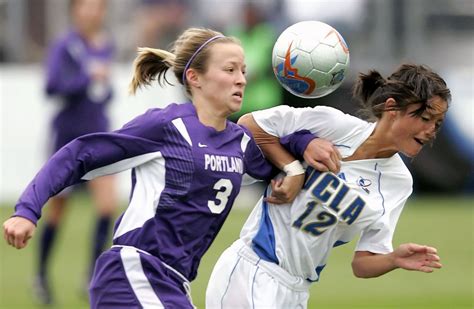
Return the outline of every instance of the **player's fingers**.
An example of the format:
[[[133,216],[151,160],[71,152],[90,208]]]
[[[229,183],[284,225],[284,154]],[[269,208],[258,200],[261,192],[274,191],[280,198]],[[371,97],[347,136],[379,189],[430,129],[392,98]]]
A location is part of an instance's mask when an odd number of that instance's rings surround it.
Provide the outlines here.
[[[268,197],[265,199],[267,203],[276,204],[278,205],[280,202],[279,200],[273,197]]]
[[[428,247],[429,249],[429,247],[422,245],[412,243],[408,243],[407,246],[408,252],[412,254],[415,253],[430,253]],[[435,252],[434,252],[432,253],[437,253]]]
[[[280,205],[280,204],[284,204],[284,202],[278,198],[273,196],[270,196],[263,199],[268,203]]]
[[[272,179],[272,187],[278,188],[281,187],[281,186],[283,182],[284,178],[279,178],[275,179]]]
[[[424,267],[425,266],[438,269],[442,268],[442,264],[438,262],[437,262],[434,261],[430,262],[425,263]]]
[[[434,254],[427,254],[426,256],[426,260],[431,261],[440,261],[440,257],[438,255]]]
[[[437,254],[437,249],[433,247],[428,246],[424,246],[425,248],[425,252],[429,254]]]
[[[318,171],[323,172],[327,172],[329,171],[328,167],[324,164],[314,160],[310,163],[311,162],[307,162],[311,164],[310,165]]]
[[[423,266],[419,268],[418,271],[425,272],[425,273],[429,273],[433,272],[433,268],[427,266]]]
[[[15,242],[15,236],[11,233],[9,233],[8,236],[8,244],[12,246],[14,246]]]
[[[282,201],[284,201],[288,199],[288,194],[284,190],[279,188],[275,188],[275,189],[272,193],[270,197],[272,197],[278,199]]]
[[[24,235],[17,235],[14,240],[14,247],[18,249],[20,249],[24,247],[24,239],[25,239]]]
[[[330,171],[336,174],[339,173],[341,165],[340,160],[336,152],[332,152],[331,155],[331,159],[334,164],[335,167],[334,170],[332,170]]]
[[[324,161],[323,162],[331,172],[336,173],[337,173],[338,170],[336,162],[335,162],[331,156],[329,158]]]

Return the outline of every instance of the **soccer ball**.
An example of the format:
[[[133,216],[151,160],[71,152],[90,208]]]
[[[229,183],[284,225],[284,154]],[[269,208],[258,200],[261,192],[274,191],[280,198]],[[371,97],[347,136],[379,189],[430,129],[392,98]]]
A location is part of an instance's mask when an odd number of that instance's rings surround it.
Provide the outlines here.
[[[272,64],[274,73],[281,85],[292,94],[304,98],[318,98],[329,94],[338,88],[341,84],[347,72],[349,64],[349,50],[342,36],[332,27],[322,22],[316,21],[303,21],[295,24],[284,30],[278,38],[274,46],[272,54]]]

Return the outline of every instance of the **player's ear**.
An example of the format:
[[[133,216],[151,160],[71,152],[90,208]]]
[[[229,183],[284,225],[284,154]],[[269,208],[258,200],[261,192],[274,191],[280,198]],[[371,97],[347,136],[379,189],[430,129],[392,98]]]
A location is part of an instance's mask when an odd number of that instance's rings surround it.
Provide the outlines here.
[[[385,110],[387,110],[389,115],[393,117],[394,115],[395,117],[397,113],[396,106],[397,108],[397,103],[395,99],[391,98],[389,98],[385,101],[384,106],[385,104]]]
[[[200,80],[199,75],[195,70],[191,68],[186,71],[187,83],[191,86],[198,88],[200,87]]]

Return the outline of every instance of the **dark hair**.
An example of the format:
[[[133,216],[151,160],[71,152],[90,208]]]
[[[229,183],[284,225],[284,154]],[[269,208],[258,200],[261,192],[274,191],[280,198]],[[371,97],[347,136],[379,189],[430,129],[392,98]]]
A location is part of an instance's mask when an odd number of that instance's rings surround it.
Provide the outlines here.
[[[439,96],[448,103],[451,99],[450,91],[447,87],[445,81],[436,73],[427,67],[422,65],[402,64],[389,78],[384,79],[379,72],[373,70],[366,74],[361,73],[353,89],[353,95],[355,99],[359,100],[362,106],[359,114],[370,120],[380,119],[384,111],[392,110],[405,110],[409,104],[422,103],[422,107],[414,112],[415,115],[421,115],[428,106],[428,101],[435,96]],[[396,102],[396,106],[389,108],[385,108],[385,102],[389,98],[393,98]]]
[[[412,88],[415,93],[419,96],[421,100],[427,101],[434,96],[438,96],[449,103],[451,100],[451,93],[444,79],[434,72],[428,67],[424,65],[406,64],[402,64],[397,70],[388,77],[388,80],[397,80],[402,82]]]
[[[134,63],[134,75],[129,87],[130,93],[134,94],[138,88],[144,85],[148,85],[156,79],[161,86],[164,82],[171,84],[166,78],[165,74],[168,69],[172,68],[173,72],[180,83],[183,84],[182,77],[187,63],[193,55],[205,42],[214,37],[222,34],[214,30],[199,28],[190,28],[183,32],[174,43],[171,52],[159,49],[147,48],[138,48],[138,55]],[[215,42],[226,43],[235,43],[239,44],[238,40],[232,37],[227,37],[223,37],[213,41],[208,44],[197,54],[188,67],[202,73],[207,69],[206,65],[209,58],[209,49]],[[190,95],[190,88],[186,82],[186,92]]]

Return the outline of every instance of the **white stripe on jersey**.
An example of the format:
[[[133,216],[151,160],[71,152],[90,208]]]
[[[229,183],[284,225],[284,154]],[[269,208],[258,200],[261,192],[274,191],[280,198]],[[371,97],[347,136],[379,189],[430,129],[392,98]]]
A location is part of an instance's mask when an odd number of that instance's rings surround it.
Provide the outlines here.
[[[192,141],[187,130],[182,118],[178,118],[173,120],[172,121],[173,125],[175,126],[182,136],[188,143],[191,147],[192,145]]]
[[[84,175],[81,179],[87,181],[98,177],[118,173],[127,170],[140,165],[148,161],[161,157],[161,152],[156,152],[148,153],[134,157],[119,161],[112,164],[95,169],[90,171]]]
[[[136,228],[142,227],[144,223],[155,216],[158,203],[162,192],[165,186],[165,161],[160,153],[160,157],[135,168],[135,173],[136,181],[132,198],[128,207],[124,214],[120,223],[114,235],[114,239]]]
[[[136,249],[132,248],[123,247],[120,252],[121,257],[125,272],[128,280],[137,298],[141,305],[145,308],[165,308],[163,304],[159,299],[155,293],[150,283],[144,273],[141,263],[140,256]]]
[[[244,132],[244,134],[241,141],[241,148],[244,153],[245,153],[249,140],[250,142],[250,137],[246,134]]]

